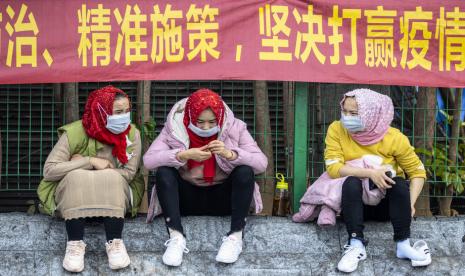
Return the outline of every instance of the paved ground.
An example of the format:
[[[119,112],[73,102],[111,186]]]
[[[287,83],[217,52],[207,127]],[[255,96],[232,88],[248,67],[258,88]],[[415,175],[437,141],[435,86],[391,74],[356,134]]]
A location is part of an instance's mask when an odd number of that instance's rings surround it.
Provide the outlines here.
[[[183,220],[188,241],[187,245],[191,252],[185,256],[183,264],[180,268],[167,268],[162,264],[161,259],[167,234],[162,220],[158,219],[152,224],[146,224],[143,217],[127,221],[124,232],[124,239],[132,262],[130,267],[118,272],[111,271],[108,267],[104,246],[104,233],[101,225],[94,223],[87,226],[85,240],[87,244],[86,268],[82,275],[267,275],[340,275],[335,268],[342,248],[346,240],[346,234],[342,224],[323,230],[312,223],[302,224],[292,223],[288,218],[250,217],[246,230],[244,251],[238,262],[232,265],[217,264],[214,259],[217,250],[221,242],[221,236],[228,231],[229,222],[227,218],[215,217],[190,217]],[[366,229],[366,236],[371,240],[367,250],[370,257],[360,265],[357,275],[465,275],[465,255],[463,237],[465,233],[465,218],[437,218],[416,220],[412,226],[412,240],[425,239],[430,246],[434,261],[428,268],[412,268],[409,261],[396,259],[390,223],[368,223]],[[64,222],[41,215],[29,216],[21,213],[0,214],[0,275],[67,275],[61,266],[66,240]]]

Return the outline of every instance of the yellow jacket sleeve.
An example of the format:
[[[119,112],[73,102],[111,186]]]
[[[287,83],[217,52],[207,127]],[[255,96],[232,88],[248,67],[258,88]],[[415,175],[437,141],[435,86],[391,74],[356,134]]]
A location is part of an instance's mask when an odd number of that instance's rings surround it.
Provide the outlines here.
[[[425,168],[423,164],[415,152],[408,139],[405,135],[399,132],[399,136],[394,144],[395,148],[393,154],[398,164],[403,171],[407,173],[409,179],[416,178],[422,178],[426,179],[426,173]]]
[[[325,140],[325,151],[324,153],[326,170],[331,178],[340,178],[339,170],[344,166],[345,162],[344,156],[341,144],[340,138],[342,133],[340,131],[340,125],[339,121],[335,121],[329,126]]]

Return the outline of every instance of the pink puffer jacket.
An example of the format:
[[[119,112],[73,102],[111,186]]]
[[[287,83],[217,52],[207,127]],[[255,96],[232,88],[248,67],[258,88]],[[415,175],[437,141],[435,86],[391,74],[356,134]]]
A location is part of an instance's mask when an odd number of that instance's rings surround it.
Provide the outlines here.
[[[215,156],[217,164],[227,175],[236,167],[240,165],[249,165],[254,171],[256,175],[262,173],[267,169],[268,160],[248,131],[246,124],[242,121],[234,117],[233,113],[225,103],[225,119],[218,140],[223,141],[226,148],[233,150],[237,153],[237,159],[230,161]],[[186,164],[175,158],[178,152],[189,148],[189,139],[183,122],[184,112],[184,108],[187,98],[185,98],[175,104],[169,114],[162,131],[150,147],[143,157],[144,166],[150,170],[155,170],[159,167],[164,166],[179,168]],[[153,221],[154,217],[162,212],[156,192],[155,186],[152,191],[149,208],[147,216],[147,222]],[[255,182],[255,187],[252,204],[254,205],[256,213],[261,213],[263,206],[259,188]]]

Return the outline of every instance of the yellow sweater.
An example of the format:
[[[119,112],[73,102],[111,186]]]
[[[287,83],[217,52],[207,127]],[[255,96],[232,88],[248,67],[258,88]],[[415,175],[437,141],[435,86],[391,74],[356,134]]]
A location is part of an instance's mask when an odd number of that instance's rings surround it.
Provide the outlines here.
[[[410,179],[415,178],[426,178],[426,174],[425,169],[421,161],[416,154],[407,137],[397,129],[390,127],[388,131],[382,140],[375,144],[367,146],[360,145],[356,141],[352,139],[348,132],[339,121],[335,121],[329,126],[325,141],[326,146],[325,151],[325,159],[326,169],[331,178],[340,178],[339,170],[344,166],[346,160],[347,161],[358,159],[367,154],[377,155],[383,158],[383,164],[390,164],[396,170],[397,176],[401,176],[405,177],[404,170]]]

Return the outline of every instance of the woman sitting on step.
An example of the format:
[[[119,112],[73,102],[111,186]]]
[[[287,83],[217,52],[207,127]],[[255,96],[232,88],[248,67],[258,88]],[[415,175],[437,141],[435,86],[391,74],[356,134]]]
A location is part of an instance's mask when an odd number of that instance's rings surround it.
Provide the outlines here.
[[[410,259],[413,265],[421,265],[427,259],[422,247],[424,243],[411,246],[409,242],[411,219],[415,212],[414,205],[422,189],[426,176],[425,168],[410,144],[408,138],[397,129],[389,126],[393,120],[394,110],[392,101],[389,97],[367,89],[357,89],[345,94],[341,104],[341,120],[333,122],[329,127],[326,138],[325,161],[327,173],[333,178],[347,177],[342,187],[341,208],[349,239],[342,257],[338,264],[338,270],[345,272],[351,272],[356,270],[359,261],[366,259],[366,241],[363,234],[364,227],[363,223],[365,219],[384,220],[390,220],[393,226],[397,257]],[[369,178],[373,189],[381,189],[386,191],[386,195],[377,206],[364,205],[362,198],[363,191],[361,178]],[[384,166],[380,169],[352,167],[345,162],[361,158],[365,155],[376,155],[382,157]],[[398,177],[391,178],[386,174],[392,168]],[[410,184],[404,179],[406,175],[410,178]]]
[[[242,250],[242,235],[253,197],[257,213],[262,207],[260,194],[253,175],[264,172],[267,166],[267,159],[249,133],[245,123],[235,118],[233,113],[223,101],[217,93],[207,89],[202,89],[195,92],[191,96],[176,103],[169,114],[164,127],[143,158],[145,167],[151,170],[156,169],[155,184],[152,194],[148,217],[148,221],[152,221],[154,217],[162,211],[170,238],[165,244],[167,248],[162,259],[165,264],[171,266],[179,266],[182,261],[183,253],[187,253],[186,241],[180,217],[190,215],[231,216],[231,229],[226,235],[216,257],[217,262],[230,263],[235,262]]]
[[[91,93],[88,98],[82,120],[77,121],[59,128],[60,137],[47,159],[44,166],[44,179],[40,184],[38,190],[42,211],[51,215],[56,215],[64,218],[68,239],[65,256],[63,262],[63,267],[70,272],[81,272],[84,268],[84,257],[86,244],[83,242],[85,218],[96,218],[103,220],[107,241],[105,245],[110,268],[117,269],[126,267],[131,263],[122,239],[125,213],[130,212],[134,217],[140,204],[144,190],[144,180],[138,172],[141,156],[141,142],[139,132],[134,125],[130,125],[130,104],[128,96],[122,91],[111,86],[107,86]]]

